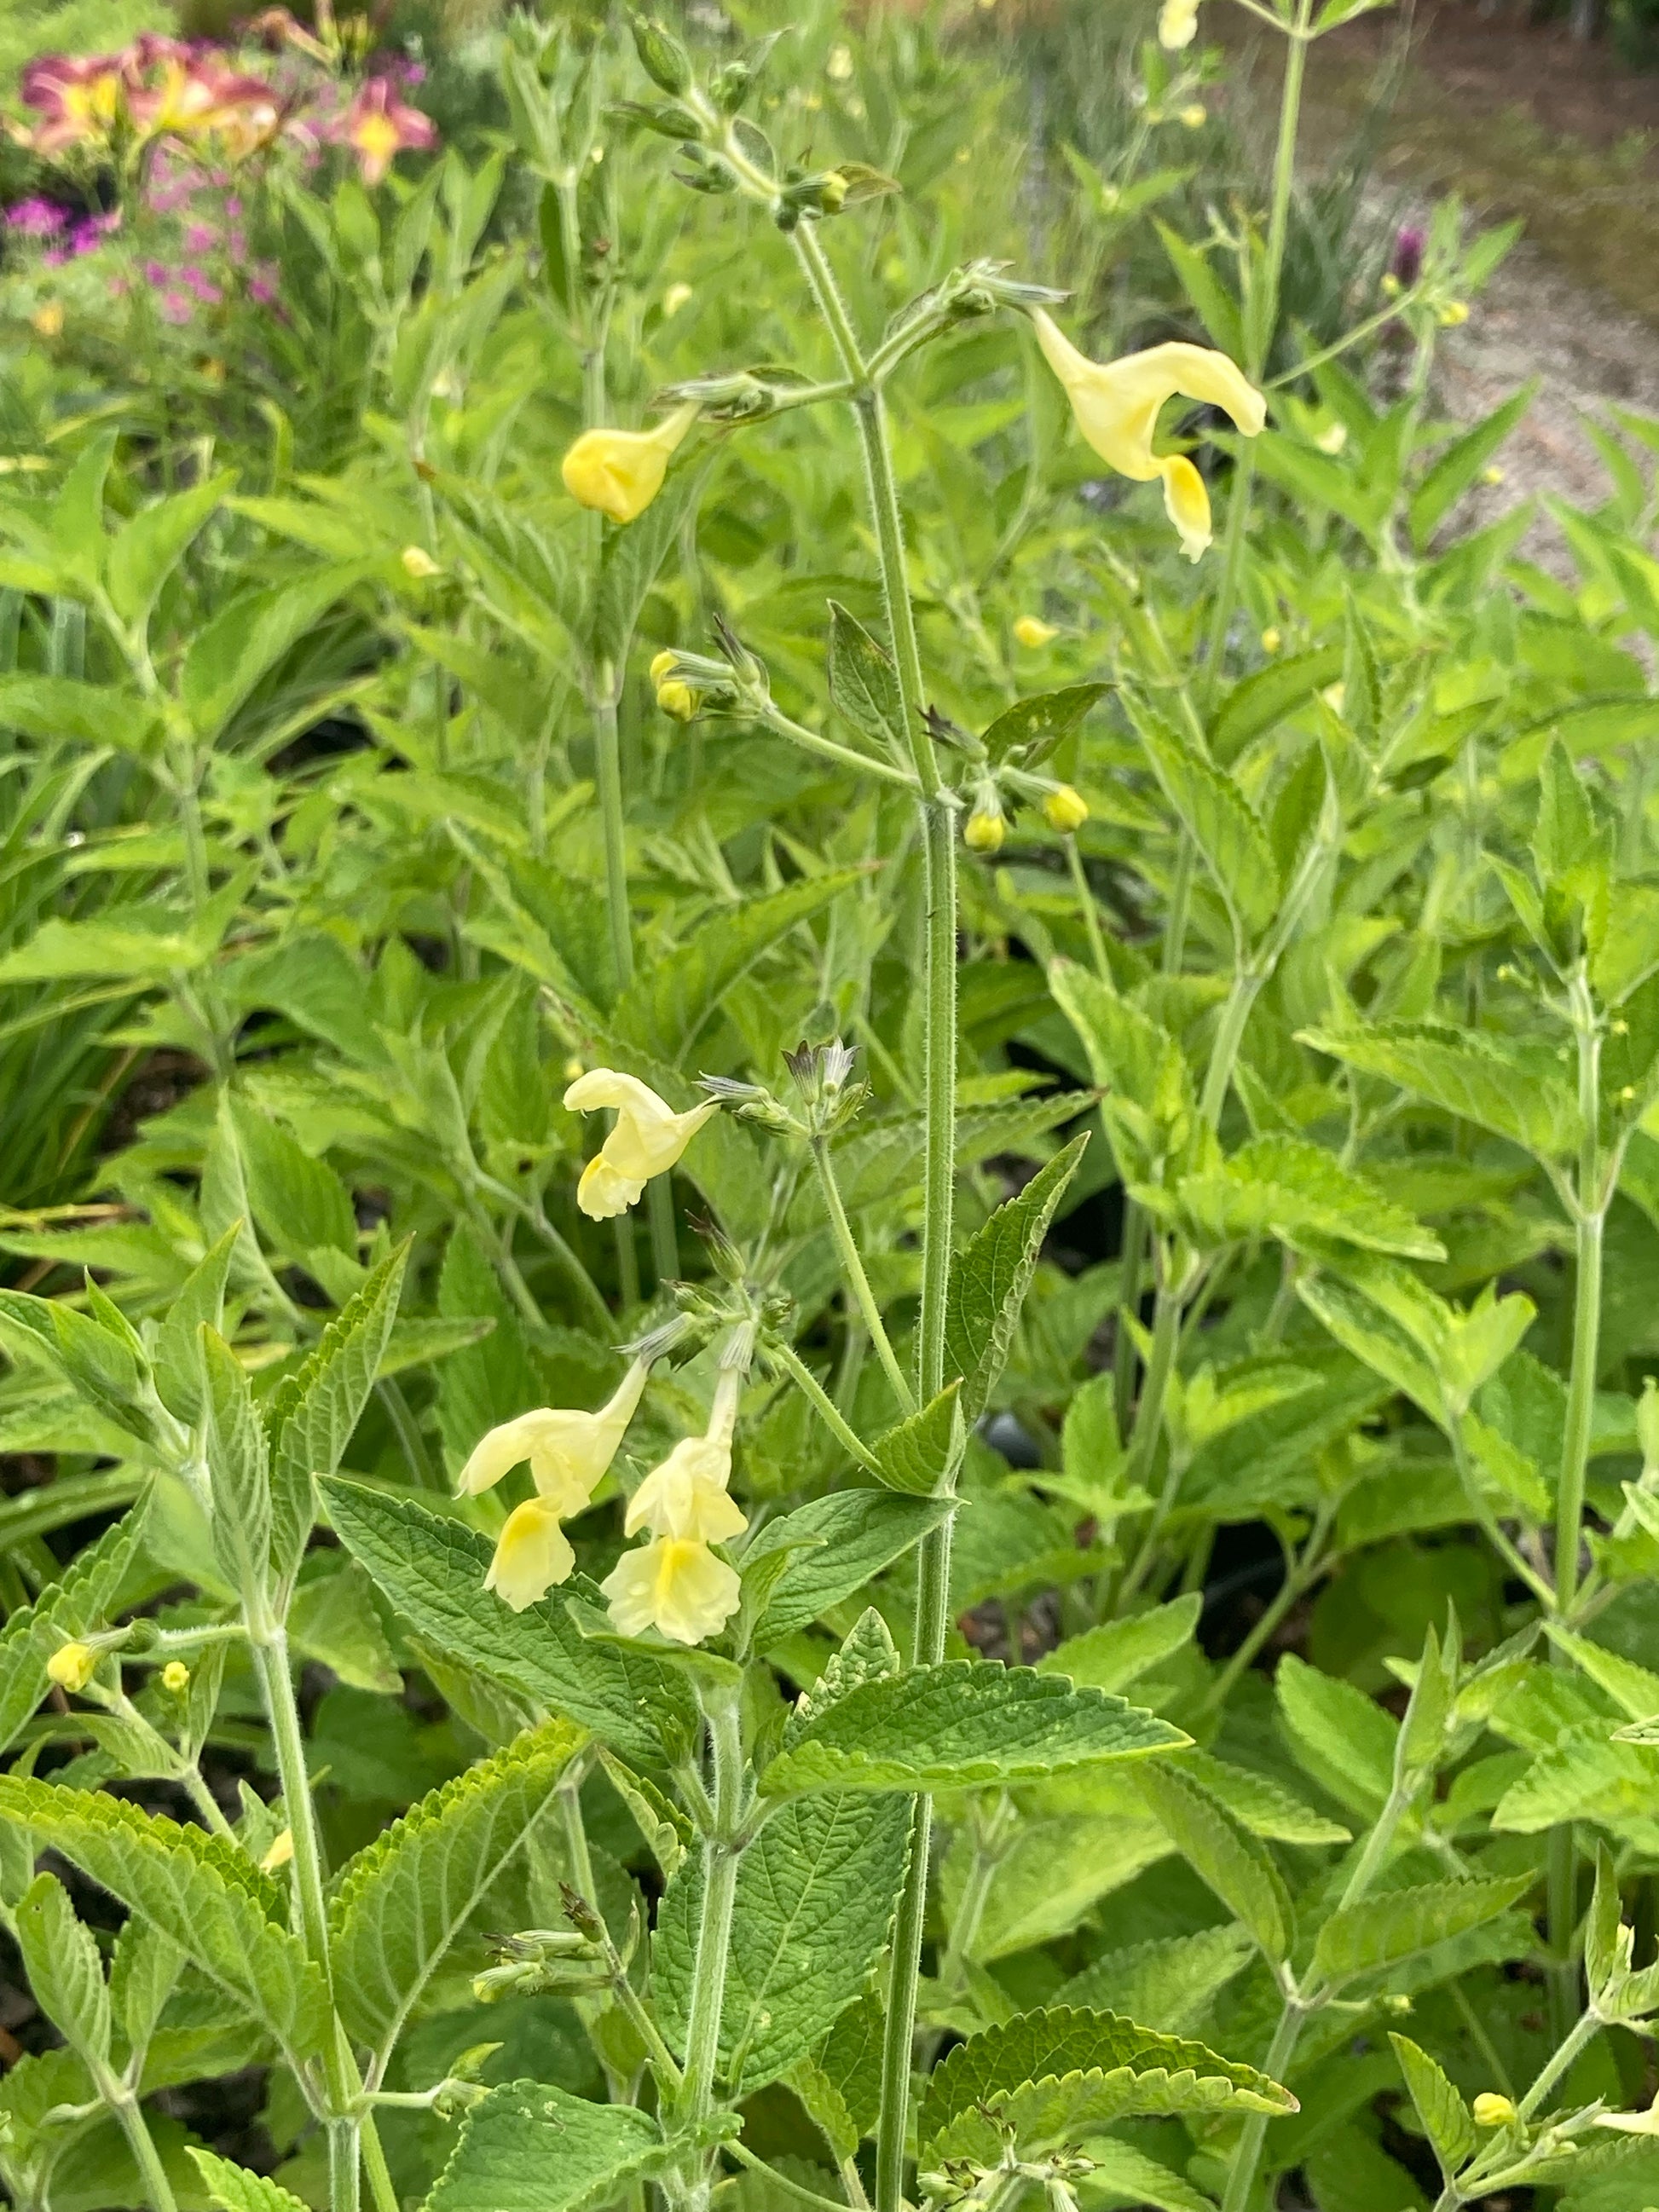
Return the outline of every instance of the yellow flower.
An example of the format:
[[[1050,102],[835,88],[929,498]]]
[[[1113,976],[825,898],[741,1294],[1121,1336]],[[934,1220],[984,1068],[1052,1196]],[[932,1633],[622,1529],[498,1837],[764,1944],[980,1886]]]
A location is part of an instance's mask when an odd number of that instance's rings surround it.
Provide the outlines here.
[[[494,1428],[477,1443],[462,1470],[457,1487],[461,1494],[478,1494],[494,1486],[512,1469],[528,1459],[538,1498],[557,1516],[569,1516],[584,1510],[610,1466],[642,1394],[647,1370],[636,1359],[608,1402],[596,1412],[540,1407]]]
[[[404,572],[413,580],[424,580],[441,574],[439,564],[420,545],[410,544],[403,549],[399,557]]]
[[[1089,809],[1082,796],[1070,784],[1063,784],[1047,794],[1042,803],[1042,811],[1050,827],[1062,834],[1073,834],[1088,817]]]
[[[1480,478],[1482,483],[1491,486],[1501,485],[1505,480],[1505,471],[1500,466],[1492,464],[1481,471]]]
[[[562,475],[566,489],[585,507],[599,511],[620,525],[631,522],[649,506],[661,489],[670,459],[698,416],[697,403],[688,401],[651,431],[634,432],[611,428],[593,428],[579,437],[562,458]]]
[[[1164,0],[1158,21],[1158,42],[1167,50],[1180,50],[1191,44],[1196,33],[1199,0]]]
[[[1207,109],[1200,103],[1194,102],[1183,106],[1178,112],[1178,119],[1182,125],[1191,131],[1196,131],[1202,128],[1207,121]]]
[[[1470,311],[1467,303],[1461,301],[1449,301],[1438,312],[1437,319],[1441,326],[1448,328],[1457,327],[1468,321]]]
[[[1277,653],[1282,643],[1281,632],[1275,627],[1271,626],[1262,631],[1260,641],[1262,652],[1270,656]]]
[[[1026,615],[1017,619],[1012,627],[1014,638],[1019,645],[1029,649],[1036,650],[1047,646],[1060,634],[1058,628],[1033,615]]]
[[[61,335],[64,322],[64,310],[58,301],[47,301],[33,312],[29,319],[31,325],[38,336],[46,340],[52,340]]]
[[[66,1692],[79,1692],[84,1689],[94,1673],[97,1663],[97,1654],[85,1643],[72,1641],[61,1645],[47,1660],[46,1670],[51,1681]]]
[[[831,46],[826,64],[826,73],[832,81],[844,83],[853,76],[854,66],[854,57],[850,47],[842,42]]]
[[[1340,421],[1334,421],[1316,434],[1313,441],[1319,451],[1326,455],[1335,456],[1345,449],[1348,437],[1347,427]]]
[[[688,723],[696,716],[698,708],[698,696],[690,684],[678,678],[671,678],[659,684],[656,692],[656,702],[659,709],[674,719]]]
[[[693,298],[693,288],[687,283],[677,282],[667,288],[663,299],[663,312],[665,318],[672,318]]]
[[[696,1133],[719,1109],[713,1102],[678,1115],[647,1085],[629,1075],[605,1068],[594,1068],[571,1084],[563,1096],[566,1109],[584,1112],[599,1108],[615,1108],[618,1117],[599,1152],[586,1164],[576,1193],[579,1208],[591,1218],[605,1219],[621,1213],[640,1200],[647,1180],[674,1167]]]
[[[1198,471],[1185,456],[1154,454],[1152,443],[1159,409],[1175,393],[1223,408],[1243,435],[1255,436],[1265,423],[1266,401],[1225,354],[1176,341],[1104,364],[1093,363],[1075,349],[1040,308],[1032,316],[1042,349],[1069,398],[1079,428],[1087,442],[1113,469],[1138,482],[1163,478],[1166,508],[1179,532],[1188,558],[1196,561],[1212,539],[1208,495]]]
[[[647,1477],[630,1501],[623,1528],[628,1536],[647,1528],[653,1536],[708,1543],[724,1542],[744,1532],[748,1519],[727,1492],[732,1466],[732,1441],[743,1376],[728,1370],[720,1375],[707,1433],[684,1438],[675,1445],[665,1460]]]
[[[191,1678],[189,1668],[183,1662],[176,1660],[168,1662],[161,1670],[161,1680],[164,1688],[173,1694],[182,1692],[188,1686]]]
[[[260,1862],[261,1870],[268,1874],[275,1873],[291,1862],[294,1855],[294,1839],[291,1827],[285,1827],[276,1836]]]
[[[1000,850],[1005,842],[1006,831],[1006,819],[1000,809],[981,804],[969,816],[963,828],[963,841],[971,851],[991,855]]]
[[[625,1554],[601,1586],[610,1602],[611,1620],[622,1634],[636,1636],[651,1627],[677,1643],[691,1645],[720,1631],[738,1606],[741,1585],[737,1572],[702,1541],[666,1534]]]
[[[574,1567],[574,1553],[564,1534],[556,1507],[539,1497],[516,1506],[503,1526],[485,1580],[484,1589],[495,1592],[510,1608],[518,1613],[542,1598],[550,1588],[566,1580]]]
[[[1472,2102],[1473,2116],[1477,2124],[1486,2128],[1494,2128],[1506,2124],[1516,2118],[1517,2107],[1509,2097],[1495,2093],[1487,2092],[1478,2094]]]

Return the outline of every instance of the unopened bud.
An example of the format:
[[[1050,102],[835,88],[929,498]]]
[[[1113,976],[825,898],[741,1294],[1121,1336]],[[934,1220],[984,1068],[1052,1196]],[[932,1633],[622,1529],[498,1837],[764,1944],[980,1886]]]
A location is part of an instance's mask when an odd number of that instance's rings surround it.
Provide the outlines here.
[[[1279,651],[1282,642],[1282,635],[1278,628],[1271,626],[1261,632],[1260,641],[1261,651],[1271,657]]]
[[[963,841],[971,851],[991,855],[1000,850],[1006,840],[1006,819],[1000,807],[980,805],[969,816],[963,828]]]
[[[693,298],[693,287],[682,281],[670,285],[665,291],[663,299],[663,312],[665,318],[672,318]]]
[[[640,63],[659,89],[675,97],[684,94],[693,82],[690,58],[678,40],[660,21],[635,15],[629,23]]]
[[[1052,641],[1059,634],[1058,628],[1033,615],[1026,615],[1017,619],[1012,627],[1014,638],[1021,647],[1032,650],[1040,649]]]
[[[190,1668],[182,1662],[175,1660],[167,1663],[161,1670],[161,1680],[163,1687],[172,1694],[179,1694],[188,1686],[191,1678]]]
[[[1479,2126],[1488,2129],[1504,2125],[1515,2120],[1518,2110],[1511,2098],[1497,2093],[1485,2092],[1477,2095],[1472,2102],[1473,2117]]]
[[[295,1849],[293,1831],[290,1826],[283,1829],[274,1839],[260,1862],[261,1870],[268,1874],[275,1874],[292,1861]]]
[[[441,573],[439,564],[420,545],[410,544],[403,549],[399,557],[400,564],[407,576],[413,580],[430,580]]]
[[[1467,303],[1461,301],[1451,301],[1445,303],[1438,312],[1437,319],[1442,327],[1449,328],[1457,327],[1468,321],[1470,311]]]
[[[839,171],[830,171],[818,180],[817,197],[818,204],[823,212],[831,215],[838,214],[845,204],[848,193],[847,181]]]
[[[1179,112],[1179,120],[1183,126],[1192,131],[1201,129],[1207,120],[1207,110],[1202,104],[1194,102],[1182,107]]]
[[[1049,827],[1062,834],[1074,833],[1088,817],[1089,808],[1080,794],[1070,784],[1062,784],[1048,794],[1042,804],[1042,811]]]
[[[78,1693],[84,1689],[96,1669],[98,1656],[86,1643],[73,1641],[62,1645],[47,1659],[46,1668],[49,1678],[57,1686],[67,1692]]]

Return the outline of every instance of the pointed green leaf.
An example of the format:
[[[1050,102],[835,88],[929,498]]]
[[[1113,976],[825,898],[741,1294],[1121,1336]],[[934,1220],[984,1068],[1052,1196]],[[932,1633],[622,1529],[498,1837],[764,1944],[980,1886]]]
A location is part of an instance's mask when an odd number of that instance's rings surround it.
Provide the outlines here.
[[[1466,2164],[1478,2146],[1478,2131],[1462,2097],[1437,2062],[1411,2039],[1390,2030],[1389,2039],[1400,2063],[1412,2101],[1447,2181]]]
[[[1174,1844],[1198,1875],[1244,1926],[1268,1960],[1276,1966],[1288,1960],[1294,1938],[1295,1918],[1289,1893],[1268,1852],[1196,1778],[1166,1762],[1150,1763],[1136,1775],[1140,1791]]]
[[[1530,1872],[1501,1879],[1454,1881],[1382,1893],[1338,1911],[1320,1929],[1314,1952],[1314,1971],[1334,1984],[1383,1968],[1478,1927],[1504,1911],[1533,1886],[1535,1878]]]
[[[873,1446],[874,1472],[891,1489],[920,1497],[931,1497],[950,1487],[964,1447],[965,1435],[959,1404],[960,1380],[952,1381],[930,1402],[885,1432]]]
[[[821,1617],[831,1607],[860,1592],[956,1510],[952,1499],[898,1497],[878,1490],[846,1490],[817,1498],[766,1524],[742,1554],[744,1576],[772,1551],[797,1545],[781,1583],[770,1596],[755,1633],[755,1647],[765,1651]]]
[[[585,2212],[617,2199],[628,2181],[658,2170],[668,2155],[656,2122],[629,2106],[590,2103],[555,2085],[522,2080],[494,2088],[468,2112],[450,2157],[426,2201],[425,2212]]]
[[[969,1425],[979,1419],[1003,1370],[1042,1243],[1090,1138],[1084,1131],[1043,1166],[1017,1195],[1000,1206],[951,1263],[945,1324],[947,1358],[964,1382],[960,1401],[963,1418]]]

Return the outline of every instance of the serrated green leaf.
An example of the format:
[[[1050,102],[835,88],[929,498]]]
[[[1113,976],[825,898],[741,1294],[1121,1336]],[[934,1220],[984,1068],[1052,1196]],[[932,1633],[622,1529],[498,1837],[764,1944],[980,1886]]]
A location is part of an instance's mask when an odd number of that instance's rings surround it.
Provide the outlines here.
[[[744,1574],[772,1551],[799,1544],[780,1586],[773,1591],[756,1632],[756,1647],[765,1651],[816,1620],[831,1607],[861,1590],[956,1510],[952,1499],[899,1497],[878,1490],[846,1490],[814,1500],[765,1525],[743,1553]]]
[[[569,1723],[553,1722],[536,1729],[431,1792],[346,1864],[330,1905],[331,1945],[338,2005],[349,2032],[385,2055],[389,2052],[454,1939],[539,1822],[553,1811],[555,1785],[584,1738]]]
[[[1429,469],[1408,501],[1407,520],[1414,549],[1421,554],[1440,523],[1462,494],[1472,486],[1528,409],[1538,388],[1535,381],[1522,387],[1470,429],[1454,438]]]
[[[1193,838],[1243,939],[1249,943],[1267,927],[1278,910],[1280,891],[1278,869],[1266,829],[1232,777],[1205,759],[1174,726],[1144,703],[1131,702],[1130,715],[1170,804]]]
[[[125,1800],[8,1775],[0,1778],[0,1817],[27,1826],[39,1847],[53,1847],[173,1942],[218,1988],[259,2021],[287,2051],[301,2057],[319,2050],[331,2029],[320,1975],[286,1924],[284,1893],[232,1843],[141,1810]]]
[[[1288,1960],[1294,1938],[1295,1916],[1285,1883],[1266,1848],[1194,1777],[1163,1762],[1149,1764],[1136,1778],[1142,1794],[1176,1846],[1202,1880],[1241,1922],[1267,1960],[1276,1966]]]
[[[631,2106],[590,2103],[555,2085],[522,2080],[493,2088],[468,2112],[450,2157],[426,2201],[426,2212],[577,2212],[612,2201],[626,2181],[657,2170],[669,2154],[655,2121]]]
[[[109,1994],[95,1938],[78,1918],[62,1884],[52,1874],[42,1874],[33,1882],[15,1908],[12,1926],[37,2004],[75,2051],[94,2065],[107,2061],[112,2038]]]
[[[745,2094],[789,2071],[824,2039],[842,2010],[859,1997],[885,1945],[908,1856],[911,1809],[905,1801],[838,1794],[794,1802],[775,1812],[740,1858],[720,2045],[721,2072],[733,2095]],[[653,1948],[653,1981],[665,2033],[683,2050],[704,1877],[702,1857],[687,1857],[664,1898]]]
[[[831,700],[836,710],[858,734],[888,757],[908,758],[908,733],[896,670],[889,654],[845,607],[832,599],[829,604],[828,681]]]
[[[33,1607],[23,1607],[10,1615],[0,1637],[0,1750],[8,1747],[48,1691],[47,1660],[61,1644],[76,1639],[93,1628],[106,1625],[138,1548],[149,1511],[149,1498],[147,1491],[122,1520],[99,1537],[64,1573],[60,1583],[45,1589]]]
[[[1036,1662],[1038,1673],[1062,1674],[1076,1684],[1112,1692],[1122,1691],[1145,1672],[1185,1646],[1194,1632],[1202,1607],[1202,1595],[1194,1592],[1140,1614],[1101,1624],[1065,1640]]]
[[[1275,1674],[1275,1693],[1297,1759],[1318,1783],[1366,1823],[1375,1819],[1392,1789],[1398,1726],[1390,1715],[1352,1685],[1322,1673],[1291,1654],[1285,1655]]]
[[[309,1537],[315,1515],[313,1480],[335,1474],[382,1365],[395,1321],[410,1245],[406,1242],[382,1262],[330,1323],[302,1365],[279,1385],[264,1412],[271,1443],[272,1564],[279,1580],[292,1573]]]
[[[234,470],[208,477],[186,489],[153,502],[125,523],[107,548],[107,588],[111,602],[122,620],[142,633],[158,593],[189,545],[236,483]]]
[[[928,1403],[885,1432],[873,1446],[874,1471],[890,1488],[917,1497],[931,1498],[946,1484],[959,1463],[964,1443],[964,1430],[959,1403],[960,1381],[956,1379]]]
[[[213,1507],[212,1534],[216,1555],[231,1586],[252,1601],[252,1592],[264,1589],[270,1559],[271,1514],[268,1439],[254,1407],[246,1371],[218,1332],[204,1322],[198,1329],[206,1392],[206,1443]]]
[[[1195,1747],[1170,1754],[1173,1762],[1206,1789],[1251,1835],[1311,1847],[1345,1844],[1352,1839],[1349,1829],[1315,1811],[1268,1776],[1222,1760]]]
[[[840,1788],[868,1791],[939,1790],[1031,1779],[1176,1747],[1188,1741],[1179,1729],[1116,1698],[1025,1668],[951,1662],[863,1684],[815,1718],[761,1778],[762,1795],[775,1797]]]
[[[1363,1973],[1377,1971],[1470,1930],[1502,1913],[1534,1884],[1534,1875],[1525,1873],[1504,1879],[1455,1881],[1385,1892],[1342,1908],[1323,1924],[1316,1941],[1313,1971],[1334,1984]]]
[[[1022,2156],[1081,2142],[1121,2117],[1232,2110],[1283,2114],[1297,2109],[1291,2094],[1256,2069],[1221,2058],[1201,2044],[1158,2034],[1112,2013],[1055,2008],[1023,2014],[970,2039],[951,2051],[929,2077],[917,2126],[924,2160],[981,2155],[982,2145],[998,2145],[1000,2130],[1010,2129]]]
[[[1441,1240],[1362,1176],[1347,1170],[1321,1146],[1284,1135],[1267,1135],[1249,1141],[1210,1175],[1184,1178],[1176,1188],[1180,1206],[1206,1237],[1218,1242],[1270,1234],[1295,1249],[1334,1242],[1388,1255],[1433,1261],[1446,1257]]]
[[[697,1737],[700,1723],[690,1686],[664,1663],[584,1638],[572,1621],[560,1591],[516,1614],[483,1587],[494,1548],[487,1537],[414,1502],[335,1477],[319,1486],[340,1541],[360,1560],[395,1609],[445,1655],[592,1730],[631,1761],[649,1766],[678,1762]]]
[[[1090,1139],[1084,1131],[1044,1165],[1016,1196],[1000,1207],[951,1263],[945,1332],[947,1359],[963,1382],[960,1402],[963,1422],[973,1424],[982,1413],[1006,1361],[1021,1309],[1047,1232]]]
[[[196,2145],[186,2145],[189,2155],[199,2171],[210,2202],[220,2212],[307,2212],[303,2202],[269,2177],[261,2176]]]
[[[1412,2101],[1446,2179],[1449,2181],[1474,2153],[1479,2140],[1478,2132],[1463,2098],[1437,2062],[1412,2040],[1390,2030],[1389,2039],[1401,2066]]]
[[[1062,1985],[1053,1999],[1057,2005],[1116,2010],[1141,2024],[1176,2035],[1197,2034],[1222,1990],[1256,1956],[1255,1946],[1243,1929],[1230,1923],[1181,1936],[1156,1938],[1103,1954]]]
[[[1110,687],[1104,683],[1092,682],[1062,688],[1019,701],[1000,714],[982,734],[981,742],[991,760],[1000,763],[1014,753],[1026,767],[1034,765],[1076,730],[1088,713]]]
[[[1364,1029],[1313,1029],[1301,1033],[1299,1041],[1350,1066],[1395,1085],[1539,1156],[1553,1159],[1571,1155],[1580,1141],[1577,1105],[1555,1055],[1548,1047],[1429,1022],[1382,1022]]]

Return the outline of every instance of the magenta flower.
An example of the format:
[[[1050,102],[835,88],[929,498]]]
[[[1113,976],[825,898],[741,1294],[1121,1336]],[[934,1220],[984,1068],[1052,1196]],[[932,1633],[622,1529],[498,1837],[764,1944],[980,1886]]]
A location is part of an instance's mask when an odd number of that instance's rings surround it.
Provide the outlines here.
[[[1389,271],[1402,289],[1408,289],[1416,283],[1420,275],[1426,243],[1426,234],[1420,227],[1407,225],[1399,228],[1395,240]]]
[[[3,219],[7,228],[22,236],[45,239],[57,236],[70,221],[70,211],[60,204],[41,197],[33,197],[18,202],[5,210]]]

